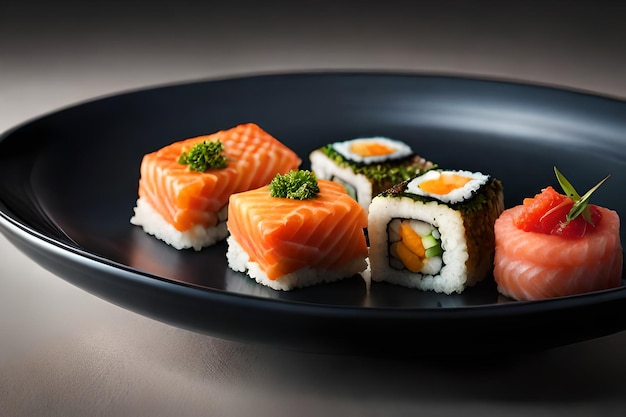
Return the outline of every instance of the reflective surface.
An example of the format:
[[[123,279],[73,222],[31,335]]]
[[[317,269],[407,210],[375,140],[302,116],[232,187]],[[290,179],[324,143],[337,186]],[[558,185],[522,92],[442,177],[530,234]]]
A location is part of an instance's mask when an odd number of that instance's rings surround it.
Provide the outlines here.
[[[173,324],[227,337],[315,351],[348,351],[363,340],[364,333],[396,341],[408,349],[441,349],[453,342],[461,342],[469,349],[498,351],[505,349],[523,350],[566,343],[624,329],[624,322],[603,322],[603,318],[626,304],[625,288],[535,303],[516,303],[498,295],[491,278],[458,296],[408,290],[387,284],[373,283],[369,294],[360,278],[283,293],[266,288],[227,268],[224,242],[199,252],[175,250],[128,223],[135,201],[141,156],[174,141],[253,121],[298,153],[308,169],[308,153],[326,143],[362,136],[389,136],[409,143],[416,152],[446,168],[482,171],[503,180],[507,208],[555,181],[552,168],[555,164],[578,187],[613,172],[614,178],[594,196],[597,203],[625,213],[626,201],[622,193],[626,146],[620,133],[626,129],[626,103],[617,100],[542,87],[486,80],[410,74],[304,73],[270,75],[175,85],[132,92],[89,102],[45,116],[5,134],[0,145],[0,186],[4,228],[17,246],[65,279],[118,304]],[[412,343],[403,328],[417,324],[441,341],[426,347]],[[286,326],[294,322],[309,324],[314,330],[275,333],[276,322]],[[599,320],[601,324],[564,325],[559,322],[563,315]],[[205,318],[215,314],[230,314],[228,326]],[[264,314],[268,324],[250,323],[249,317]],[[487,332],[483,340],[466,339],[467,333]],[[173,108],[170,103],[187,103]]]
[[[322,355],[234,341],[175,327],[123,308],[51,274],[9,242],[5,228],[0,231],[0,415],[16,417],[123,416],[275,416],[314,415],[352,417],[425,415],[436,416],[623,416],[626,405],[626,331],[524,356],[505,354],[481,359],[465,353],[461,344],[454,353],[435,361],[432,355],[362,357],[359,345],[348,355]],[[207,2],[43,2],[7,0],[0,7],[0,132],[5,132],[20,123],[77,102],[125,90],[166,83],[273,71],[348,69],[420,71],[495,77],[575,88],[626,98],[625,12],[621,3],[516,2],[375,2],[359,8],[355,2],[279,2]],[[617,309],[599,324],[622,323],[624,309]],[[418,325],[406,329],[427,345],[433,340],[423,336]],[[587,323],[580,315],[563,315],[562,322]],[[230,321],[224,314],[203,317],[203,321]],[[286,333],[300,326],[293,322],[281,327]],[[596,178],[587,178],[582,184],[595,184]],[[372,337],[366,345],[382,343]],[[571,120],[578,130],[586,126]],[[168,107],[185,106],[180,100]],[[152,298],[156,308],[163,299]]]

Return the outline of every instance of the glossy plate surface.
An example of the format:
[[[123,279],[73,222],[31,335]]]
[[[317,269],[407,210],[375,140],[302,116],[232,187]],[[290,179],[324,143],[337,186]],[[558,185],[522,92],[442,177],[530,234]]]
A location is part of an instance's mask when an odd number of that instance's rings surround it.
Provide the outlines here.
[[[199,252],[175,250],[128,223],[136,200],[141,156],[175,141],[228,128],[243,122],[255,122],[299,154],[308,169],[308,152],[329,142],[365,136],[387,136],[407,142],[418,153],[445,168],[481,171],[503,180],[507,208],[551,184],[558,188],[552,169],[555,164],[581,192],[610,173],[613,178],[594,194],[593,202],[626,214],[626,103],[614,99],[558,89],[498,81],[412,74],[313,73],[264,75],[163,86],[101,98],[48,114],[2,134],[0,145],[0,229],[22,252],[64,279],[100,297],[137,312],[188,329],[230,339],[307,351],[358,354],[436,352],[521,352],[561,345],[625,330],[626,288],[536,302],[514,302],[499,296],[491,279],[460,294],[448,296],[373,282],[369,295],[359,278],[287,292],[273,291],[227,268],[225,242]]]

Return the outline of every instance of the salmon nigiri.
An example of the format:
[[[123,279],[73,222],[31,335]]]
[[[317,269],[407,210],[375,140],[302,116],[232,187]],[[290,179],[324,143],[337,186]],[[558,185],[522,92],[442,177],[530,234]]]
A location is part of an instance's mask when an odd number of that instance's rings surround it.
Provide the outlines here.
[[[199,250],[225,238],[228,234],[226,221],[228,200],[231,194],[256,188],[268,184],[277,173],[283,174],[297,168],[301,161],[294,152],[255,124],[248,123],[207,135],[195,137],[176,142],[144,156],[141,163],[137,205],[130,223],[142,226],[144,230],[178,249],[192,248]]]
[[[278,290],[288,290],[324,282],[330,282],[362,273],[368,268],[366,259],[368,251],[364,230],[367,226],[367,212],[347,193],[342,185],[326,180],[317,179],[314,173],[304,170],[276,176],[268,186],[232,195],[229,202],[227,223],[229,231],[227,257],[230,269],[246,273],[260,283]]]
[[[588,197],[601,183],[581,198],[569,183],[555,167],[558,179],[567,195],[562,195],[549,185],[533,198],[526,198],[522,204],[504,211],[496,221],[494,226],[496,245],[494,265],[494,276],[500,293],[515,300],[534,300],[578,294],[613,288],[621,284],[623,256],[620,238],[620,218],[615,211],[595,205],[587,204]]]

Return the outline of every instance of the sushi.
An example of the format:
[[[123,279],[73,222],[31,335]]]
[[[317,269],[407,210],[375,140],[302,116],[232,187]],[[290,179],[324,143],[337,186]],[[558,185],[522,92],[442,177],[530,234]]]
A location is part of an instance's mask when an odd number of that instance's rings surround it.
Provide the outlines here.
[[[472,171],[434,169],[398,184],[374,197],[370,206],[368,218],[368,227],[370,246],[371,281],[387,282],[407,287],[447,294],[458,293],[486,278],[492,272],[495,244],[493,224],[504,209],[503,188],[499,180],[489,175]]]
[[[396,184],[434,167],[435,164],[414,153],[410,146],[403,142],[385,137],[367,137],[332,143],[314,150],[309,156],[312,171],[321,179],[331,180],[340,183],[346,188],[347,192],[367,210],[374,196]]]
[[[588,203],[589,197],[596,187],[581,197],[555,167],[555,172],[566,195],[558,193],[551,185],[546,187],[533,197],[524,199],[523,204],[507,209],[495,223],[496,252],[494,262],[494,277],[501,295],[520,301],[528,301],[579,294],[618,287],[621,283],[623,257],[620,236],[620,219],[616,211]]]
[[[259,283],[277,290],[290,290],[325,282],[332,282],[358,274],[366,274],[368,250],[363,230],[367,224],[367,212],[347,194],[342,186],[333,182],[316,178],[313,172],[306,170],[297,170],[284,175],[278,174],[268,186],[232,195],[229,202],[227,226],[229,231],[227,257],[229,268],[245,273]]]
[[[177,249],[193,248],[197,251],[224,239],[228,234],[226,224],[228,200],[231,194],[256,188],[268,184],[277,173],[286,173],[299,167],[301,160],[293,151],[255,124],[246,123],[208,135],[199,136],[176,142],[143,156],[141,163],[137,202],[130,222],[143,228],[146,233],[151,234]]]

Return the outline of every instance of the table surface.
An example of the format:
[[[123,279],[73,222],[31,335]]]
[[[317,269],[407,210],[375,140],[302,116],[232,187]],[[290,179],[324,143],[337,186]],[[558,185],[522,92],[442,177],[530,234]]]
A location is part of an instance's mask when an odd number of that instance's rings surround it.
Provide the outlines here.
[[[319,355],[238,343],[176,328],[112,305],[71,285],[35,264],[0,235],[0,416],[90,416],[320,415],[363,416],[386,415],[504,415],[623,416],[626,410],[626,332],[525,356],[476,361],[460,352],[456,359],[433,361],[427,357],[409,359]],[[530,2],[518,7],[490,2],[416,2],[410,7],[394,1],[358,7],[356,2],[320,3],[308,10],[297,2],[245,4],[235,1],[218,7],[183,1],[171,6],[166,2],[24,2],[0,5],[0,132],[55,109],[103,95],[159,84],[248,74],[311,69],[348,69],[393,70],[484,76],[574,88],[626,99],[625,5],[595,7],[572,4],[563,9],[546,1],[538,8]]]

